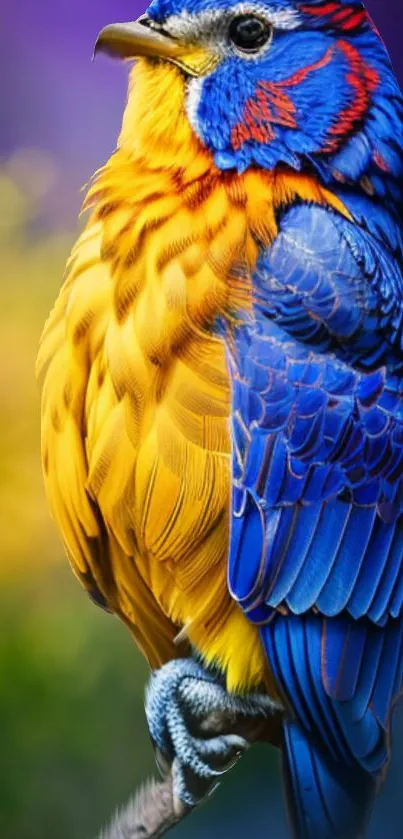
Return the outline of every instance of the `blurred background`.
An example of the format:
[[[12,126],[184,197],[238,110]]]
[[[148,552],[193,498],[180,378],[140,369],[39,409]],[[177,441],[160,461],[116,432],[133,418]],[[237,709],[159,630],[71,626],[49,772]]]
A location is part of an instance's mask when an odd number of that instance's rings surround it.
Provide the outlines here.
[[[0,85],[2,126],[0,136],[0,412],[0,837],[13,839],[91,839],[112,812],[154,768],[143,712],[143,691],[147,670],[122,626],[90,604],[70,572],[45,504],[39,457],[39,401],[34,375],[34,364],[39,333],[59,287],[67,255],[77,234],[81,187],[113,149],[124,104],[127,69],[104,59],[91,63],[94,40],[99,29],[111,20],[136,18],[146,6],[125,0],[102,0],[86,5],[79,0],[25,1],[3,4],[0,13]],[[258,836],[287,839],[276,755],[264,749],[251,751],[208,804],[173,833],[179,838]],[[396,724],[400,754],[378,806],[371,834],[372,839],[382,834],[388,839],[401,839],[403,808],[400,792],[403,763],[403,724]],[[390,50],[398,77],[403,81],[401,0],[369,0],[368,4]]]

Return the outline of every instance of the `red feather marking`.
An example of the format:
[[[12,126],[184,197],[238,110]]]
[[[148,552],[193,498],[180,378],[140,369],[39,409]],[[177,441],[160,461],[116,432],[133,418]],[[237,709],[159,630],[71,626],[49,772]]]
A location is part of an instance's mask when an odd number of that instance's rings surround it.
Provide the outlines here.
[[[260,87],[270,89],[274,88],[276,89],[286,87],[293,87],[304,81],[310,73],[316,70],[321,69],[329,64],[333,56],[334,48],[330,46],[322,58],[310,65],[307,65],[297,71],[287,79],[276,82],[263,82],[259,83]]]
[[[307,14],[318,17],[331,15],[335,11],[339,10],[340,8],[339,2],[326,2],[321,5],[313,7],[309,5],[301,5],[297,8],[304,14]]]
[[[360,27],[363,23],[367,16],[365,10],[357,10],[356,12],[351,14],[349,18],[345,21],[342,27],[344,32],[348,32]]]
[[[262,143],[268,143],[275,138],[274,124],[280,125],[284,127],[297,128],[297,124],[295,116],[296,109],[291,97],[287,94],[285,89],[296,86],[303,82],[311,72],[321,69],[329,64],[333,56],[334,48],[330,46],[324,56],[316,62],[300,69],[287,79],[276,82],[259,82],[256,89],[254,96],[249,98],[245,104],[242,121],[236,124],[231,133],[231,142],[234,149],[239,149],[245,141],[252,139]]]
[[[309,6],[304,4],[299,6],[299,11],[307,15],[318,17],[329,18],[329,23],[335,25],[344,32],[349,32],[361,26],[367,18],[367,14],[365,9],[358,9],[355,4],[341,8],[339,2],[327,2],[315,7]]]
[[[322,69],[331,62],[335,49],[341,49],[349,65],[346,81],[353,93],[353,101],[338,114],[337,121],[330,129],[327,141],[322,151],[330,154],[337,150],[341,138],[347,138],[363,120],[370,106],[372,93],[380,83],[378,74],[362,57],[358,49],[347,41],[340,39],[328,49],[321,59],[300,69],[288,78],[275,82],[259,82],[254,95],[247,100],[244,107],[243,118],[232,130],[231,137],[232,146],[237,151],[247,140],[254,140],[261,143],[271,142],[276,136],[274,125],[297,129],[296,108],[287,90],[300,84],[313,72]],[[340,12],[339,4],[328,3],[327,7],[336,5]]]
[[[388,173],[389,169],[388,165],[382,156],[378,151],[374,151],[373,157],[375,164],[383,171]]]
[[[336,44],[343,52],[348,61],[350,68],[346,80],[354,92],[354,101],[339,113],[337,122],[329,131],[330,136],[323,151],[330,153],[335,151],[338,147],[340,138],[348,136],[364,118],[369,108],[371,100],[371,94],[379,82],[379,77],[376,71],[365,62],[357,48],[348,42],[340,39]]]

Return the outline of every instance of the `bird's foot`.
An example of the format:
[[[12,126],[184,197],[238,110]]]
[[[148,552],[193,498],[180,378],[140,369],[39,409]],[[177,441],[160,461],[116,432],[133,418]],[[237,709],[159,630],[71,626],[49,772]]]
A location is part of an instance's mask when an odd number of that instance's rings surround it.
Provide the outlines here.
[[[248,730],[252,731],[253,725],[266,720],[278,710],[278,706],[264,694],[241,696],[228,693],[223,685],[214,675],[192,659],[178,659],[170,662],[152,674],[146,693],[146,715],[158,765],[163,775],[172,770],[174,796],[179,806],[193,807],[213,791],[223,774],[235,764],[252,742],[248,737]]]

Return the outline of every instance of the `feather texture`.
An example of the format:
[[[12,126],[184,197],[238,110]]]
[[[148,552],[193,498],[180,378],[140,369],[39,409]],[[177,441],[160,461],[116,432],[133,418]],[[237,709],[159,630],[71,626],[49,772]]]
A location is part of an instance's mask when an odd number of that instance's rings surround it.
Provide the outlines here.
[[[399,353],[386,340],[387,321],[379,311],[379,289],[374,282],[365,299],[367,278],[350,244],[355,234],[355,249],[369,251],[371,244],[361,242],[361,233],[348,221],[319,208],[300,207],[290,211],[271,250],[257,265],[256,321],[238,329],[232,361],[235,440],[240,423],[245,429],[246,442],[236,450],[232,532],[229,572],[230,589],[248,614],[263,604],[269,617],[272,609],[282,607],[297,615],[314,608],[330,618],[346,611],[356,619],[368,615],[376,624],[400,615],[400,572],[402,565],[402,407],[398,375]],[[313,334],[301,341],[297,313],[307,311],[318,334],[319,352]],[[368,335],[377,343],[383,366],[368,372],[365,362],[366,349],[374,358]],[[390,283],[397,268],[378,243],[379,262],[391,263]],[[351,362],[360,353],[362,370]],[[332,352],[323,352],[324,341]]]
[[[48,497],[73,567],[93,599],[125,620],[153,667],[193,649],[225,674],[229,690],[265,687],[271,695],[282,693],[290,713],[284,722],[284,764],[294,832],[298,839],[354,839],[361,835],[389,758],[390,717],[403,680],[403,396],[402,379],[403,319],[402,152],[395,139],[401,129],[403,105],[388,59],[361,4],[309,2],[300,5],[283,0],[269,9],[270,48],[249,61],[221,43],[213,73],[190,81],[170,63],[140,60],[135,67],[118,149],[91,186],[85,205],[91,216],[69,262],[65,281],[42,338],[38,366],[43,381],[42,452]],[[228,2],[220,0],[212,16],[201,0],[155,0],[150,11],[155,23],[176,25],[176,37],[211,39],[227,22]],[[178,4],[190,12],[170,20]]]
[[[183,102],[183,78],[176,69],[154,68],[141,61],[135,69],[136,85],[128,103],[119,149],[92,185],[85,206],[92,208],[91,218],[73,252],[61,294],[44,332],[37,366],[43,379],[43,458],[47,489],[52,508],[76,573],[98,601],[120,614],[133,630],[153,666],[185,651],[172,643],[180,630],[201,653],[227,670],[229,685],[253,685],[265,678],[266,666],[256,630],[244,617],[228,593],[226,582],[230,484],[230,395],[223,340],[212,331],[215,319],[249,305],[249,276],[258,254],[257,240],[269,244],[277,231],[274,208],[301,197],[342,209],[341,202],[305,175],[248,172],[243,176],[221,175],[195,138],[183,113],[177,122],[177,106],[167,110],[166,101]],[[135,110],[139,123],[137,146],[127,131]],[[161,158],[177,161],[173,167],[161,167]],[[152,122],[148,104],[155,103]]]
[[[259,260],[255,274],[254,318],[238,327],[229,357],[234,414],[233,490],[229,578],[230,591],[252,622],[258,623],[272,672],[291,711],[284,727],[284,768],[294,832],[297,839],[354,839],[362,835],[388,762],[391,712],[403,688],[403,529],[403,435],[400,375],[401,367],[400,296],[403,257],[350,221],[322,208],[302,206],[285,213],[274,245]]]

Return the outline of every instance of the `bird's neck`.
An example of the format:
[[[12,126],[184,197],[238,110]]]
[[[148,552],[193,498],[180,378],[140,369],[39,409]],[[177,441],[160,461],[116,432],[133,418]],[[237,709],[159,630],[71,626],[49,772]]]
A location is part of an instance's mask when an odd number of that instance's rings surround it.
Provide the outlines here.
[[[101,224],[102,240],[101,257],[109,266],[118,321],[126,321],[132,315],[144,324],[144,354],[163,364],[178,343],[189,340],[201,329],[207,331],[219,316],[230,317],[251,305],[251,277],[261,248],[268,247],[277,234],[277,213],[298,200],[315,202],[345,213],[342,203],[312,177],[283,168],[271,172],[254,168],[240,175],[233,171],[221,172],[215,167],[211,157],[194,134],[186,116],[184,80],[180,72],[170,65],[139,63],[134,70],[129,98],[117,151],[97,177],[87,199],[93,210],[91,223]]]
[[[202,145],[191,127],[185,110],[186,92],[185,76],[173,65],[166,62],[152,62],[142,59],[135,64],[130,77],[128,98],[118,145],[123,152],[134,161],[141,161],[145,168],[149,170],[165,169],[186,171],[198,177],[212,167],[212,156]]]

